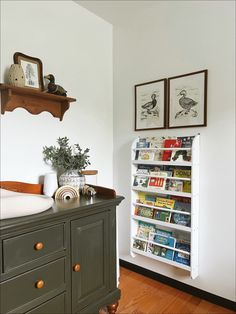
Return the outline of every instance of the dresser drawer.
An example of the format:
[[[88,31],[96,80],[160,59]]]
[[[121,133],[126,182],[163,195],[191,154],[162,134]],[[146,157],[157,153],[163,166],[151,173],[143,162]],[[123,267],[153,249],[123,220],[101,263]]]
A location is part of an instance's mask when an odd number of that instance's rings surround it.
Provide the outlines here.
[[[3,240],[3,273],[29,262],[33,261],[37,259],[55,252],[60,251],[64,249],[64,226],[65,225],[61,224],[31,232],[21,235]]]
[[[64,314],[65,312],[65,295],[63,294],[60,295],[46,302],[34,309],[25,313],[26,314]]]
[[[65,289],[65,259],[63,258],[45,265],[23,274],[12,279],[8,280],[4,282],[0,285],[1,295],[1,313],[7,313],[30,302],[39,298],[45,297],[46,299],[47,294],[52,297],[53,290],[55,294],[61,292]]]

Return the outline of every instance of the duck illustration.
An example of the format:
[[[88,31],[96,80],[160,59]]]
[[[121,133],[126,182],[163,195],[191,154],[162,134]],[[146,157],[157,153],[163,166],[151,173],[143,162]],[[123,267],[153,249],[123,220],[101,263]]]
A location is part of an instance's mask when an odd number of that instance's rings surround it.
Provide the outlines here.
[[[181,92],[177,95],[180,96],[181,96],[179,100],[179,105],[184,109],[176,113],[175,118],[177,118],[183,115],[187,115],[191,112],[193,117],[196,117],[197,115],[197,111],[193,110],[192,107],[197,105],[198,102],[190,98],[186,97],[187,93],[187,91],[185,90],[181,90]]]
[[[49,80],[49,82],[47,92],[50,93],[63,96],[67,96],[67,92],[62,86],[55,84],[55,77],[51,74],[45,76],[43,77]]]
[[[154,109],[157,104],[156,95],[154,92],[151,96],[152,101],[150,101],[141,106],[143,109],[147,110],[147,113],[150,114],[151,114],[153,109]]]

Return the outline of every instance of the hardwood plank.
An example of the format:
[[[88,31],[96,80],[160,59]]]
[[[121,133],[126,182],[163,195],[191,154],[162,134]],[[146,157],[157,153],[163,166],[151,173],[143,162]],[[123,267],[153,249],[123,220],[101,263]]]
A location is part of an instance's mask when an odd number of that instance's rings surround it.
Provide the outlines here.
[[[161,313],[170,314],[188,314],[192,313],[197,314],[231,314],[236,313],[225,308],[211,303],[169,286],[131,271],[122,267],[120,268],[120,278],[121,300],[120,298],[117,314],[157,314]]]

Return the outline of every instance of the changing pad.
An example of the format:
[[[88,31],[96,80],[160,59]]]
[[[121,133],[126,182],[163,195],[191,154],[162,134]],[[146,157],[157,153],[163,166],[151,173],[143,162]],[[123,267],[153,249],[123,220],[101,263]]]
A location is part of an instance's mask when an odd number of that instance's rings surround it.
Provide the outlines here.
[[[0,220],[4,219],[20,217],[40,213],[48,209],[53,205],[54,201],[52,198],[44,195],[21,193],[11,191],[3,189],[0,189],[1,208],[0,209]]]

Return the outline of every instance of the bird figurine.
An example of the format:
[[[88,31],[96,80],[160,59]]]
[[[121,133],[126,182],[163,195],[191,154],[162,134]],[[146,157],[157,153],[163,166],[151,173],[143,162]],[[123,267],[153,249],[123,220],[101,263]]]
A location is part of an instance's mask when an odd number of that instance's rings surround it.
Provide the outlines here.
[[[50,93],[63,96],[67,96],[67,91],[61,86],[57,84],[55,84],[55,77],[51,74],[44,76],[44,78],[49,80],[47,92]]]
[[[188,113],[192,112],[192,114],[195,118],[197,115],[197,111],[193,110],[192,107],[197,105],[197,102],[194,100],[190,98],[186,97],[187,93],[187,91],[185,90],[181,90],[181,92],[177,95],[180,96],[181,96],[179,100],[179,105],[184,109],[180,111],[175,115],[175,118],[178,118],[180,116],[190,114]]]

